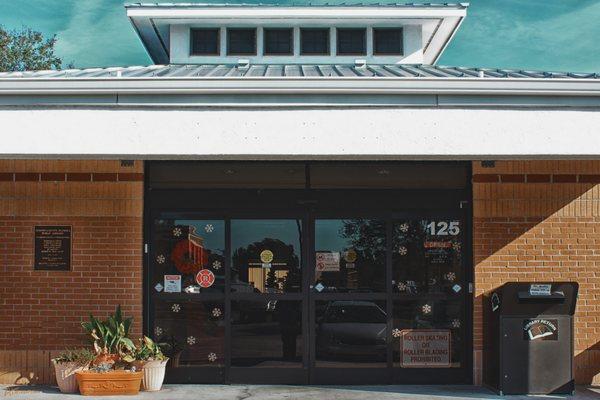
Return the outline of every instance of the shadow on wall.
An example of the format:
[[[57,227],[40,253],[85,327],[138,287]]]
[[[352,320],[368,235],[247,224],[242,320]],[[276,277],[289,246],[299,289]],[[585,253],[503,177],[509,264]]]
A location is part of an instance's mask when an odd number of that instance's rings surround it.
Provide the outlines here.
[[[575,381],[580,384],[600,384],[600,330],[595,317],[600,309],[600,276],[596,275],[600,267],[600,184],[600,165],[596,162],[561,162],[540,161],[536,162],[497,162],[495,168],[485,169],[474,163],[473,174],[473,247],[476,289],[474,335],[476,351],[481,350],[483,337],[482,308],[483,294],[509,281],[575,281],[579,283],[580,289],[575,318]]]

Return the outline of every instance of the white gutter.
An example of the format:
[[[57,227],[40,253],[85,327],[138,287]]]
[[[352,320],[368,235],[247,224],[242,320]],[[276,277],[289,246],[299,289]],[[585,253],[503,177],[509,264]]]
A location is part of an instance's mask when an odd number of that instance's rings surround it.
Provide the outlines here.
[[[508,78],[433,78],[421,77],[417,78],[395,77],[257,77],[196,77],[192,78],[178,77],[149,77],[133,78],[106,77],[102,78],[0,78],[0,95],[30,95],[133,94],[319,94],[433,94],[474,95],[521,95],[544,96],[600,96],[600,79],[566,79],[554,78],[550,79]]]

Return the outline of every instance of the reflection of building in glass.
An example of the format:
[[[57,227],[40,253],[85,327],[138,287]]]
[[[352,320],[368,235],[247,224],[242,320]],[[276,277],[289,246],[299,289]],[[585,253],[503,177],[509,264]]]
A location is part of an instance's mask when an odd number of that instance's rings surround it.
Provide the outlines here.
[[[248,281],[258,290],[263,293],[270,291],[271,292],[281,292],[284,283],[289,271],[287,270],[275,270],[271,273],[271,268],[253,267],[248,267]]]
[[[188,226],[188,238],[190,245],[189,251],[189,255],[193,262],[201,264],[202,266],[206,266],[208,262],[208,258],[210,254],[210,250],[204,249],[204,242],[203,238],[196,233],[196,226]]]

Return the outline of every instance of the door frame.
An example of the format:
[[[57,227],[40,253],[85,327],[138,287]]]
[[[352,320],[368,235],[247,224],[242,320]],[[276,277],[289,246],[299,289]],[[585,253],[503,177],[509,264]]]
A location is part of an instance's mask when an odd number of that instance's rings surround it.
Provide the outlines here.
[[[301,296],[303,304],[303,376],[284,378],[285,383],[308,384],[349,384],[357,381],[339,380],[336,376],[344,375],[347,370],[325,374],[324,381],[316,378],[314,372],[314,323],[313,319],[314,299],[309,289],[314,271],[310,268],[314,255],[314,220],[324,216],[332,217],[344,215],[359,218],[363,216],[385,216],[387,223],[388,241],[391,235],[393,217],[403,214],[421,218],[444,209],[461,213],[465,226],[465,255],[463,261],[465,281],[472,288],[473,277],[472,254],[472,212],[470,188],[458,190],[365,190],[323,189],[308,190],[296,189],[271,189],[267,190],[245,189],[200,190],[196,189],[151,189],[146,173],[146,182],[144,215],[143,312],[143,332],[150,336],[153,317],[151,294],[152,286],[150,270],[151,261],[148,247],[152,242],[152,222],[154,215],[163,211],[211,219],[224,219],[226,228],[225,270],[226,288],[230,280],[230,228],[230,220],[243,215],[251,219],[278,219],[277,216],[287,217],[299,215],[303,222],[303,291]],[[265,379],[267,368],[255,368],[256,372],[244,373],[241,379],[231,379],[230,347],[231,343],[231,295],[227,289],[224,294],[226,328],[225,339],[225,366],[221,374],[209,374],[216,368],[204,367],[186,367],[185,375],[167,376],[171,382],[193,382],[195,377],[213,377],[206,383],[282,383]],[[437,370],[434,383],[444,383],[465,384],[472,383],[472,360],[473,294],[466,290],[464,303],[466,320],[465,334],[464,367],[448,373]],[[400,378],[395,373],[391,357],[392,348],[388,345],[387,377],[376,382],[365,381],[360,383],[432,383],[431,377],[416,369],[403,369]],[[391,246],[387,246],[386,267],[386,292],[379,294],[386,302],[386,311],[388,315],[388,344],[391,337],[391,328],[393,296],[391,292]],[[244,198],[248,193],[253,194],[249,202],[232,211],[231,196]],[[274,204],[263,203],[261,193],[275,194],[285,201]],[[433,200],[443,198],[444,207],[434,207],[440,202]],[[340,197],[349,201],[340,205]],[[381,198],[387,211],[382,212]],[[288,372],[278,372],[283,379]],[[175,200],[185,198],[184,202]]]

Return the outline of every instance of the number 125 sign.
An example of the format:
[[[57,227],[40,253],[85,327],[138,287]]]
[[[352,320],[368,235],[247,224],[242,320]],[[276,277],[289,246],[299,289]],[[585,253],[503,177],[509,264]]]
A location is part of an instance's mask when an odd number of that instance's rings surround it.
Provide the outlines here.
[[[429,235],[436,236],[457,236],[460,232],[460,221],[430,221],[426,226],[426,230]]]

